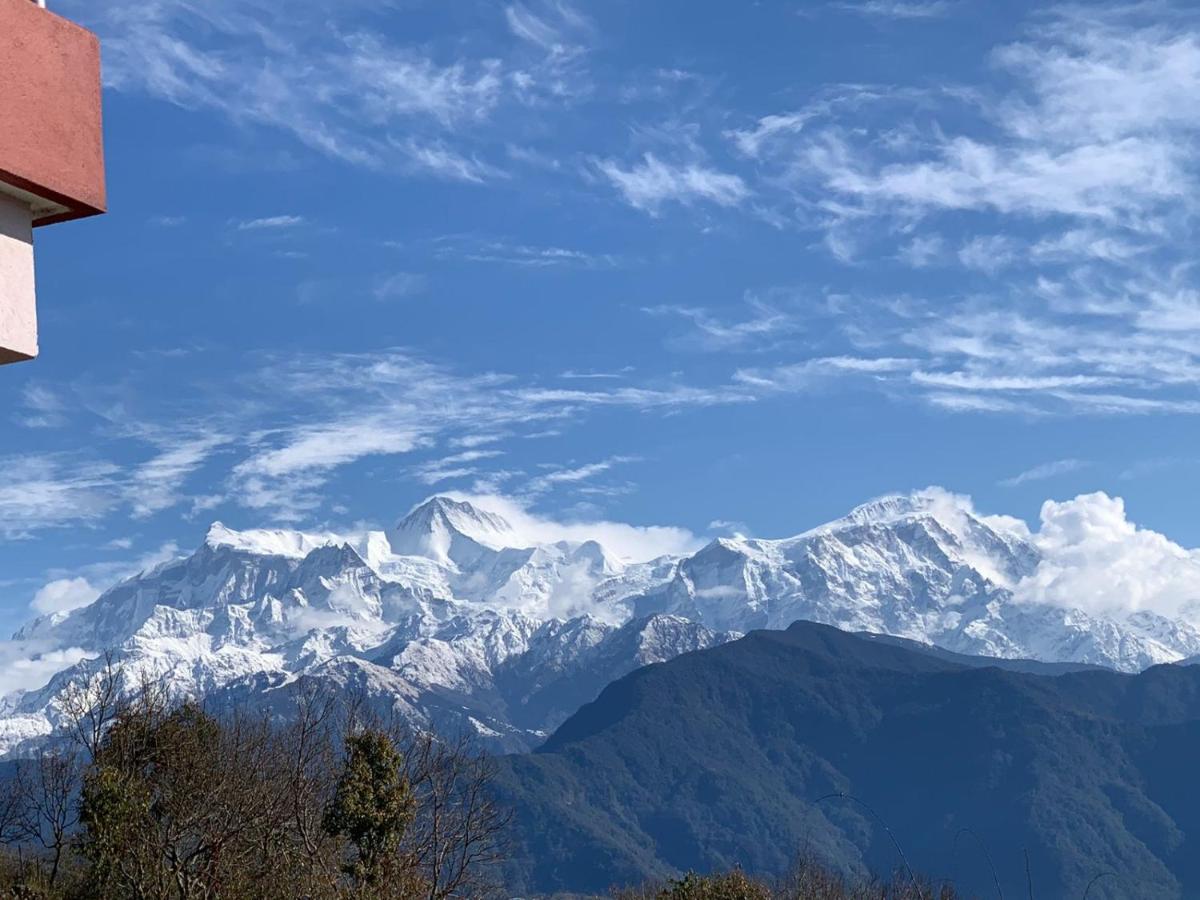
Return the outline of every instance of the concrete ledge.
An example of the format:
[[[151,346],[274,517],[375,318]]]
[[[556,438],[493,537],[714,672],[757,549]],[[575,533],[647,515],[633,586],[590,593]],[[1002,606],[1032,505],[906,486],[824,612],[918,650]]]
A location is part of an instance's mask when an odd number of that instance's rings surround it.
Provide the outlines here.
[[[38,354],[32,213],[27,203],[0,194],[0,364],[30,359]]]
[[[0,110],[0,192],[27,201],[34,214],[34,226],[102,213],[106,208],[101,105],[100,53],[98,40],[91,32],[27,0],[0,0],[0,71],[3,82]]]

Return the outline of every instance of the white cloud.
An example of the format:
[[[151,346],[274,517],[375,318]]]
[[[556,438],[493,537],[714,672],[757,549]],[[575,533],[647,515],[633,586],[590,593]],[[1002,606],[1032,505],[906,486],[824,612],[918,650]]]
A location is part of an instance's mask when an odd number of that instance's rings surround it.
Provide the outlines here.
[[[65,12],[98,32],[105,50],[105,83],[115,90],[145,94],[183,107],[214,109],[238,123],[255,123],[286,132],[315,151],[356,165],[383,168],[407,158],[409,171],[430,171],[442,177],[477,177],[484,165],[469,165],[469,155],[438,145],[437,138],[458,133],[459,126],[484,119],[511,95],[509,74],[501,60],[465,56],[444,61],[432,48],[399,46],[380,37],[384,30],[364,25],[368,4],[354,0],[328,8],[310,4],[277,5],[256,0],[215,0],[202,4],[171,0],[95,5],[78,0],[63,0]],[[414,144],[395,144],[386,137],[400,123]],[[527,76],[522,94],[537,94],[541,87]]]
[[[481,509],[499,514],[512,526],[519,540],[528,545],[566,540],[573,541],[595,540],[619,557],[629,561],[645,561],[662,556],[692,552],[702,546],[702,540],[686,529],[670,526],[639,526],[608,521],[558,521],[531,511],[520,501],[503,495],[489,494],[485,495],[450,492],[447,496],[469,502]]]
[[[901,247],[897,255],[900,260],[912,268],[925,268],[938,262],[945,253],[945,241],[940,235],[934,234],[928,235],[917,235]]]
[[[170,508],[185,499],[184,483],[230,439],[216,432],[198,437],[146,426],[128,426],[121,434],[154,448],[154,454],[143,461],[119,465],[111,461],[61,453],[0,457],[0,535],[10,538],[24,537],[43,529],[97,521],[124,505],[138,519]],[[166,427],[179,428],[174,421]]]
[[[637,457],[615,456],[597,462],[572,466],[552,465],[547,467],[549,471],[530,479],[523,491],[527,496],[534,496],[545,493],[563,485],[570,486],[589,480],[610,470],[615,466],[637,461]]]
[[[52,570],[46,574],[52,580],[38,592],[30,606],[40,612],[53,612],[52,606],[58,603],[63,611],[90,603],[101,592],[91,586],[96,585],[109,586],[139,573],[151,570],[162,564],[180,558],[180,547],[173,541],[169,541],[134,557],[90,564],[73,571]],[[129,550],[133,543],[127,539],[116,539],[106,543],[105,549]],[[38,606],[40,596],[45,609]]]
[[[1037,465],[1014,476],[1002,480],[998,484],[1008,487],[1015,487],[1029,482],[1049,479],[1085,468],[1091,464],[1087,461],[1073,458],[1067,458]]]
[[[893,163],[874,168],[866,161],[852,159],[850,147],[833,135],[827,135],[827,146],[810,151],[808,162],[824,174],[828,188],[891,213],[907,211],[984,211],[1038,217],[1057,215],[1129,225],[1152,214],[1161,205],[1182,200],[1190,179],[1172,147],[1136,136],[1106,144],[1089,144],[1061,149],[1017,146],[994,146],[963,136],[947,139],[930,160],[913,163]]]
[[[935,391],[924,395],[924,400],[936,408],[956,413],[972,413],[1017,414],[1027,416],[1035,416],[1041,414],[1041,410],[1034,404],[1000,397],[966,393],[950,393]]]
[[[154,398],[154,406],[134,417],[124,402],[91,410],[107,422],[101,441],[93,442],[86,454],[49,454],[0,457],[0,537],[25,538],[43,529],[96,523],[117,512],[141,519],[181,506],[193,517],[226,502],[269,513],[279,522],[300,521],[325,503],[325,487],[344,468],[377,457],[399,457],[440,444],[469,450],[507,435],[516,438],[560,434],[598,408],[665,411],[754,401],[754,393],[738,385],[690,385],[675,376],[636,383],[628,370],[618,379],[586,379],[587,389],[543,387],[541,381],[492,372],[466,375],[395,350],[355,354],[262,356],[257,363],[234,371],[216,366],[205,380],[203,395],[172,393]],[[467,475],[490,481],[499,477],[530,482],[527,490],[542,491],[567,482],[562,475],[489,472],[491,451],[453,462],[412,468],[426,484]],[[130,397],[137,388],[138,372],[131,372],[121,390]],[[155,365],[177,366],[173,357]],[[203,491],[195,490],[203,473]],[[150,377],[163,378],[161,367]]]
[[[710,531],[724,532],[735,537],[748,537],[752,536],[751,530],[745,522],[716,519],[707,524]]]
[[[678,348],[714,351],[739,349],[747,347],[759,348],[788,335],[793,335],[803,330],[805,317],[799,312],[785,309],[754,295],[747,295],[745,302],[751,315],[747,318],[736,322],[723,321],[706,309],[672,305],[661,305],[643,308],[643,312],[656,316],[671,316],[686,320],[693,327],[687,333],[670,339],[669,343]]]
[[[85,577],[51,580],[37,591],[30,605],[33,610],[40,614],[64,612],[88,605],[96,599],[100,593]]]
[[[273,216],[244,220],[237,224],[238,231],[271,230],[292,228],[306,223],[303,217],[295,215],[277,215]]]
[[[955,4],[946,0],[861,0],[861,2],[840,2],[830,3],[831,7],[867,17],[907,20],[929,19],[944,16],[954,8]]]
[[[451,236],[438,239],[434,252],[440,259],[462,259],[470,262],[503,264],[535,269],[556,267],[609,268],[616,266],[621,260],[616,256],[608,253],[594,253],[578,249],[556,246],[542,246],[491,239],[487,240],[461,236]]]
[[[1002,122],[1008,130],[1021,138],[1075,145],[1087,142],[1100,143],[1141,136],[1158,139],[1176,130],[1192,131],[1200,125],[1200,113],[1191,101],[1200,89],[1200,39],[1187,25],[1169,28],[1165,19],[1149,24],[1136,18],[1137,8],[1127,8],[1136,17],[1108,16],[1084,6],[1066,6],[1039,30],[1039,38],[1001,47],[995,54],[995,63],[1027,80],[1032,97],[1008,99],[1001,108]]]
[[[340,102],[359,103],[368,117],[381,122],[404,116],[427,115],[447,124],[463,120],[477,120],[486,116],[500,101],[503,84],[502,66],[498,60],[489,59],[474,63],[462,59],[445,66],[411,49],[391,47],[374,35],[359,33],[346,40],[346,54],[335,58],[345,83],[335,87],[335,96]],[[363,91],[360,97],[351,96],[354,91]]]
[[[797,363],[767,368],[751,368],[738,370],[734,377],[737,382],[765,390],[780,391],[796,391],[809,389],[826,380],[852,377],[872,379],[911,371],[915,362],[911,359],[888,357],[869,358],[865,357],[836,356],[814,358]]]
[[[1033,376],[1009,375],[978,375],[961,372],[937,372],[915,371],[911,376],[914,383],[941,388],[951,388],[973,392],[999,391],[1004,392],[1043,392],[1071,388],[1105,386],[1114,383],[1114,379],[1085,375],[1055,375]]]
[[[1200,414],[1200,405],[1190,387],[1200,380],[1200,292],[1189,285],[1190,269],[1182,265],[1165,274],[1139,274],[1118,278],[1103,273],[1072,272],[1057,281],[1042,277],[1030,287],[1015,286],[1011,292],[925,300],[907,296],[829,296],[824,306],[809,305],[804,333],[822,335],[842,352],[797,362],[738,369],[734,382],[762,390],[807,390],[819,380],[857,379],[895,397],[922,400],[947,411],[1061,415]]]
[[[173,435],[157,439],[163,449],[155,456],[134,468],[124,489],[135,518],[143,518],[174,506],[182,499],[182,486],[186,479],[206,462],[215,450],[228,443],[229,438],[219,434],[210,434],[197,437]]]
[[[1113,263],[1120,263],[1132,260],[1145,250],[1144,246],[1134,242],[1122,234],[1110,234],[1096,228],[1082,227],[1067,230],[1059,234],[1043,236],[1030,250],[1037,260],[1049,261],[1098,260]]]
[[[419,427],[412,424],[388,422],[384,417],[369,416],[361,419],[350,418],[333,423],[300,426],[288,433],[282,446],[258,451],[236,468],[234,473],[275,477],[333,468],[373,455],[406,453],[421,445],[422,437]]]
[[[397,272],[381,278],[377,281],[373,290],[376,299],[383,300],[391,300],[407,298],[423,292],[427,285],[427,278],[422,274],[403,272]]]
[[[447,180],[481,184],[487,181],[507,177],[506,173],[499,168],[463,154],[451,148],[444,141],[428,141],[424,142],[410,138],[396,146],[403,152],[413,171],[422,171]]]
[[[753,193],[739,175],[719,171],[696,163],[677,165],[662,162],[653,153],[647,152],[641,162],[626,168],[614,160],[601,160],[595,165],[607,177],[631,206],[656,216],[664,204],[673,201],[686,206],[699,201],[705,201],[724,207],[738,206]]]
[[[239,387],[253,421],[247,423],[246,455],[231,467],[228,496],[234,501],[254,509],[270,509],[281,521],[299,519],[321,505],[322,488],[339,469],[370,457],[400,456],[441,443],[509,433],[519,436],[544,432],[549,422],[568,424],[581,419],[589,408],[674,409],[751,401],[753,397],[743,389],[724,386],[709,388],[670,382],[660,385],[599,384],[592,390],[547,389],[497,372],[466,376],[397,351],[278,359],[243,377]],[[455,470],[478,469],[477,461],[448,467]]]
[[[580,12],[561,0],[553,0],[542,4],[543,10],[540,15],[531,10],[527,4],[518,1],[505,7],[505,18],[511,32],[519,38],[536,45],[548,53],[563,54],[571,52],[571,36],[578,36],[591,30],[591,22]]]
[[[59,393],[45,385],[31,382],[25,385],[22,392],[22,405],[25,411],[16,416],[16,420],[26,428],[56,428],[67,424],[66,410],[68,406]]]
[[[967,268],[993,274],[1007,267],[1017,260],[1017,242],[1008,236],[1000,235],[977,235],[964,242],[957,254],[960,262]]]
[[[0,534],[11,539],[25,536],[39,529],[65,526],[71,523],[94,521],[111,511],[118,503],[116,485],[120,469],[111,463],[80,460],[70,456],[47,454],[0,457]]]
[[[1021,40],[993,50],[991,78],[938,90],[891,88],[840,95],[827,92],[805,108],[762,117],[755,128],[726,132],[743,154],[762,161],[765,180],[789,187],[810,226],[824,230],[824,242],[838,259],[852,263],[884,245],[919,264],[930,259],[922,243],[951,228],[961,235],[958,257],[965,266],[995,277],[1001,270],[1069,265],[1146,266],[1156,249],[1179,260],[1182,248],[1193,245],[1200,110],[1187,100],[1200,90],[1200,29],[1195,16],[1150,3],[1120,6],[1059,5],[1032,21]],[[842,8],[880,15],[921,15],[949,11],[949,3],[841,3]]]
[[[1127,519],[1123,500],[1098,492],[1062,502],[1048,501],[1042,506],[1040,527],[1033,540],[1044,556],[1035,573],[1018,583],[1015,593],[1019,600],[1080,609],[1095,614],[1111,615],[1146,610],[1169,616],[1184,613],[1195,619],[1200,598],[1200,551],[1185,549],[1157,532],[1139,528]]]
[[[0,697],[21,690],[33,690],[44,686],[53,675],[93,655],[78,647],[58,648],[41,641],[0,641]]]
[[[478,474],[481,470],[473,464],[499,457],[504,455],[503,451],[495,450],[469,449],[467,450],[425,463],[415,468],[416,477],[424,484],[433,485],[444,481],[462,478]]]
[[[730,130],[725,132],[725,136],[732,140],[742,154],[751,158],[757,158],[765,144],[780,136],[800,133],[816,115],[816,111],[802,111],[779,114],[773,114],[759,118],[752,129]]]

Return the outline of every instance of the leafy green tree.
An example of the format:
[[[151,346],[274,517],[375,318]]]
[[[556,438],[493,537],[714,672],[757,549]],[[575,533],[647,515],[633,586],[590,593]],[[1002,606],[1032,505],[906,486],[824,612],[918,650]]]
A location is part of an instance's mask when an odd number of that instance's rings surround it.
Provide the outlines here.
[[[332,801],[323,820],[327,834],[348,839],[353,846],[354,857],[346,864],[346,871],[363,888],[377,888],[398,871],[411,869],[397,859],[405,834],[415,815],[415,800],[403,764],[404,760],[391,738],[381,731],[368,729],[347,737],[345,762]]]

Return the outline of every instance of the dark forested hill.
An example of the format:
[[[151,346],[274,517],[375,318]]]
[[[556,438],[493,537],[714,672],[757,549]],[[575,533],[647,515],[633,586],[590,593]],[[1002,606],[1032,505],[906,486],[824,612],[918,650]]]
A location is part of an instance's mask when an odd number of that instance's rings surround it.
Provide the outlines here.
[[[532,891],[591,891],[671,872],[741,866],[752,872],[781,872],[802,855],[852,870],[889,873],[903,862],[880,823],[886,820],[914,870],[956,879],[962,888],[982,896],[996,895],[984,848],[992,854],[1005,893],[1026,895],[1025,852],[1036,897],[1081,897],[1093,876],[1112,871],[1093,885],[1090,897],[1200,897],[1200,668],[1160,666],[1134,676],[1099,670],[1037,674],[992,666],[801,622],[784,632],[755,632],[736,642],[645,668],[615,682],[569,720],[535,754],[503,758],[501,780],[504,796],[515,804],[519,858],[512,885]]]

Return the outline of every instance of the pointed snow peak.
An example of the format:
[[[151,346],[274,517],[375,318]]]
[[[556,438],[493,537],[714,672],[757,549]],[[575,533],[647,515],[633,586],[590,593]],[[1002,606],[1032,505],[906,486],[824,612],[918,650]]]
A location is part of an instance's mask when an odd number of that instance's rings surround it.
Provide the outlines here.
[[[479,509],[470,503],[443,496],[436,496],[419,505],[398,524],[397,531],[412,530],[416,528],[424,529],[437,524],[447,524],[464,535],[478,539],[482,538],[507,536],[512,534],[512,526],[500,515]]]
[[[317,567],[333,565],[340,568],[365,566],[365,562],[356,548],[348,542],[337,543],[331,542],[315,548],[304,557],[305,564]]]
[[[609,575],[618,573],[624,570],[625,566],[621,560],[612,554],[602,545],[594,540],[587,540],[575,547],[571,554],[571,560],[578,562],[586,562],[595,573]]]
[[[442,560],[452,559],[454,546],[464,539],[483,548],[495,550],[518,544],[511,525],[501,516],[478,508],[469,503],[442,496],[436,496],[421,504],[400,521],[388,537],[393,552],[399,555],[422,556]]]
[[[205,537],[205,544],[211,547],[227,546],[232,544],[236,539],[237,532],[229,528],[219,521],[215,521],[210,524]]]

